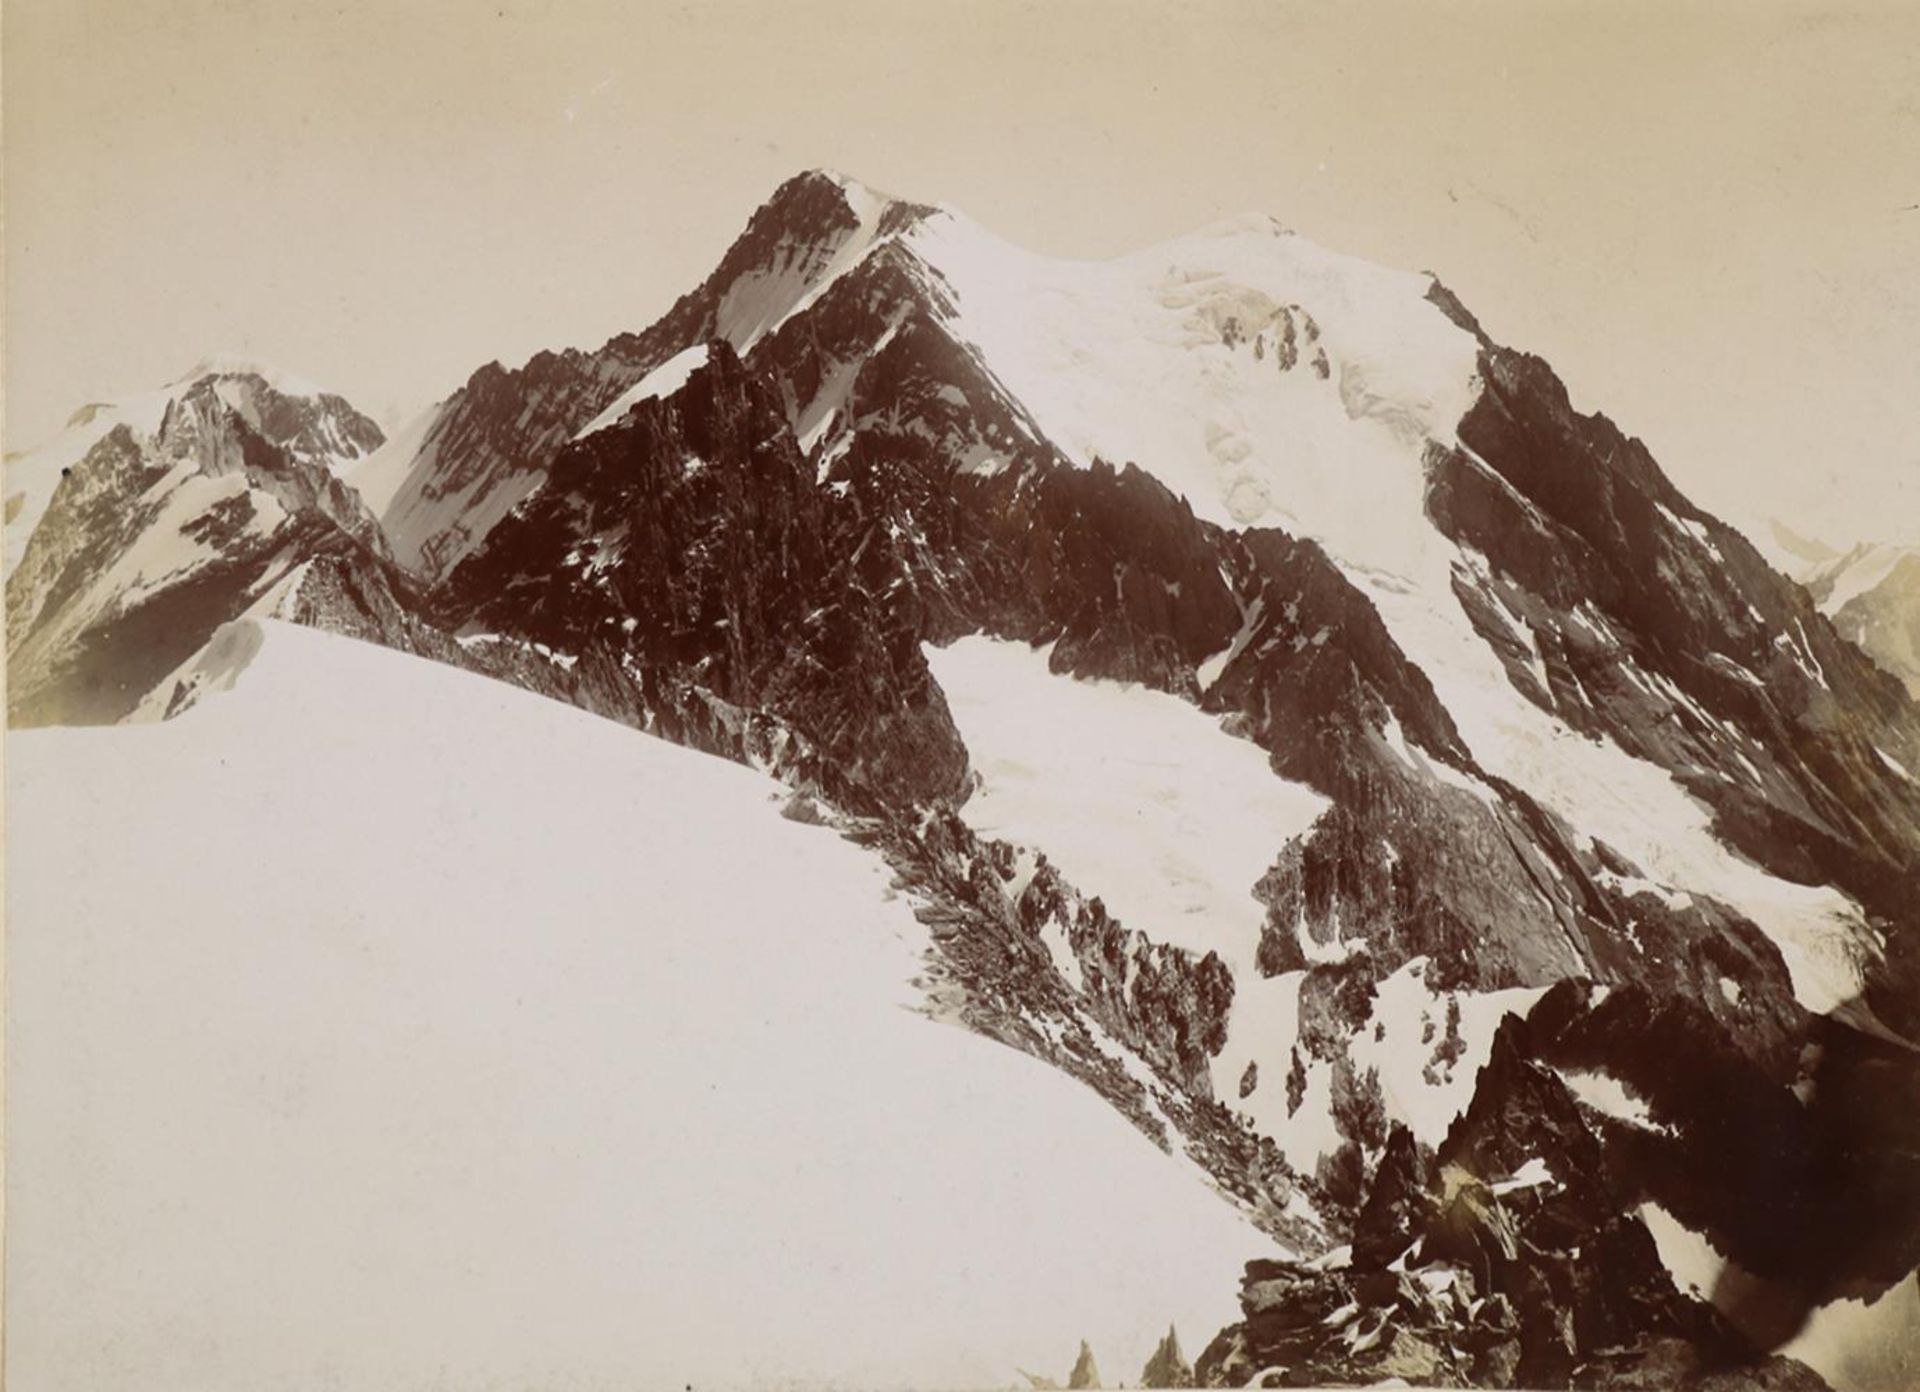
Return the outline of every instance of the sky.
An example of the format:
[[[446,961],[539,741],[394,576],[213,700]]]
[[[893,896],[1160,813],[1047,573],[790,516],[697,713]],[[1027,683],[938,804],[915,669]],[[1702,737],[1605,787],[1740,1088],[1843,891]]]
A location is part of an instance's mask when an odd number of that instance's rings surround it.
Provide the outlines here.
[[[6,0],[4,31],[7,448],[33,444],[84,402],[157,386],[216,349],[247,353],[336,389],[390,427],[457,387],[477,366],[644,327],[705,274],[765,195],[796,170],[826,165],[903,196],[954,205],[1008,238],[1053,255],[1107,257],[1240,212],[1269,212],[1322,245],[1442,277],[1497,339],[1551,360],[1583,409],[1600,410],[1640,437],[1698,503],[1743,522],[1771,514],[1829,540],[1920,540],[1920,5],[1703,4],[1695,0],[1443,4],[1145,0],[624,3],[547,0],[273,3],[262,0]]]

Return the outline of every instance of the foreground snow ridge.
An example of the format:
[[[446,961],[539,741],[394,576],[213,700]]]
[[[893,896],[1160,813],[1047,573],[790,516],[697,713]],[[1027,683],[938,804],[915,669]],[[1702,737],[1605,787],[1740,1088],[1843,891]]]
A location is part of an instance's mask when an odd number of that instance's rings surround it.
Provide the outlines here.
[[[340,1385],[740,1386],[769,1376],[872,1387],[998,1386],[1082,1336],[1123,1365],[1141,1365],[1168,1322],[1207,1331],[1232,1318],[1239,1263],[1270,1246],[1184,1166],[1159,1153],[1095,1094],[1043,1064],[916,1012],[922,930],[875,860],[827,830],[782,820],[768,779],[473,675],[314,631],[267,621],[233,689],[162,725],[25,731],[10,742],[17,875],[10,879],[13,1284],[6,1371],[23,1387],[263,1389]]]

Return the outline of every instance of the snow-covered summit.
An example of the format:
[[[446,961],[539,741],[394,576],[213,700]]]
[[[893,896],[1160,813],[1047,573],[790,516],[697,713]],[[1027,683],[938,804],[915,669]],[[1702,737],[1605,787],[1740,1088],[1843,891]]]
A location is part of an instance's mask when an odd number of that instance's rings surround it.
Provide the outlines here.
[[[807,171],[799,177],[804,179],[825,180],[837,186],[853,200],[885,204],[901,201],[895,194],[882,190],[859,178],[832,167],[818,166]]]
[[[783,184],[750,226],[795,252],[721,286],[716,331],[744,353],[824,299],[836,282],[889,249],[892,263],[917,267],[953,334],[1073,462],[1137,462],[1187,498],[1199,515],[1226,525],[1286,524],[1315,535],[1357,494],[1418,485],[1420,455],[1429,439],[1447,443],[1478,392],[1477,342],[1432,300],[1433,277],[1394,270],[1324,249],[1264,212],[1226,218],[1171,240],[1108,259],[1050,258],[1019,247],[952,206],[908,203],[836,171],[816,169]],[[801,256],[829,221],[842,224],[830,247]],[[1356,452],[1353,421],[1369,423]]]
[[[1055,259],[1026,252],[951,210],[942,210],[902,234],[908,248],[952,289],[954,334],[977,349],[986,366],[1073,462],[1137,462],[1186,497],[1200,516],[1232,527],[1277,522],[1312,534],[1335,525],[1356,497],[1418,489],[1420,455],[1428,439],[1448,440],[1477,393],[1476,341],[1428,298],[1433,280],[1327,251],[1265,216],[1236,217],[1137,252],[1098,262]]]

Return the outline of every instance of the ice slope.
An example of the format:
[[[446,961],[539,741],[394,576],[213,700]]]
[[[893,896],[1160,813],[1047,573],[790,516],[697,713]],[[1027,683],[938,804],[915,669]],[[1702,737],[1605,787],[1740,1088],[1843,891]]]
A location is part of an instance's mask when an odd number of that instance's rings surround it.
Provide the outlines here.
[[[1490,647],[1474,631],[1451,591],[1386,573],[1354,571],[1352,576],[1373,602],[1401,647],[1422,668],[1470,749],[1485,768],[1525,789],[1588,840],[1597,838],[1643,867],[1657,886],[1714,897],[1743,913],[1781,949],[1799,1003],[1822,1014],[1859,997],[1871,938],[1859,906],[1838,889],[1792,883],[1768,873],[1729,848],[1711,831],[1712,812],[1659,766],[1630,755],[1612,740],[1585,736],[1521,695]],[[1467,570],[1486,564],[1479,556],[1462,552],[1459,564]],[[1589,618],[1593,632],[1607,636],[1604,620]],[[1619,659],[1630,674],[1637,670],[1623,650]]]
[[[1580,828],[1632,857],[1669,888],[1719,897],[1753,920],[1783,950],[1801,1003],[1823,1012],[1857,996],[1872,939],[1858,906],[1840,892],[1785,883],[1738,857],[1711,832],[1709,811],[1665,771],[1607,741],[1588,740],[1526,698],[1473,626],[1455,592],[1456,575],[1469,581],[1488,564],[1438,531],[1425,512],[1425,455],[1430,446],[1457,447],[1457,425],[1480,393],[1477,342],[1426,298],[1433,281],[1322,250],[1265,217],[1240,218],[1119,259],[1085,262],[1041,258],[1011,245],[948,209],[903,234],[908,245],[952,290],[948,327],[1028,411],[1043,435],[1075,462],[1134,462],[1186,497],[1197,514],[1226,526],[1275,525],[1318,541],[1374,603],[1402,651],[1427,674],[1477,759]],[[1280,370],[1284,343],[1292,343],[1294,366]],[[1325,354],[1326,375],[1312,368],[1314,352]]]
[[[376,517],[382,516],[394,498],[407,482],[413,467],[440,416],[443,403],[426,409],[403,425],[377,449],[342,470],[342,476],[359,492],[364,503]]]
[[[1007,1385],[1017,1365],[1053,1370],[1083,1336],[1115,1366],[1141,1366],[1170,1319],[1199,1336],[1231,1318],[1239,1263],[1270,1248],[1187,1168],[1155,1150],[1099,1097],[1041,1063],[915,1013],[921,930],[877,861],[828,830],[781,819],[769,780],[499,684],[338,637],[271,622],[233,689],[162,725],[25,731],[9,740],[9,1385],[15,1388],[632,1387],[827,1381],[859,1387]]]

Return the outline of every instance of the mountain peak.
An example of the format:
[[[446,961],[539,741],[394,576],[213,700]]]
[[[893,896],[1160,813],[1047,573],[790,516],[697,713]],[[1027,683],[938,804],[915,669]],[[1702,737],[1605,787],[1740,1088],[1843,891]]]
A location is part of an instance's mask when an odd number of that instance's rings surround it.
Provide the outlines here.
[[[849,218],[855,224],[874,220],[885,207],[896,200],[892,196],[841,172],[826,168],[816,168],[802,171],[781,183],[768,197],[754,216],[751,223],[759,223],[768,218],[778,219],[781,223],[818,218],[833,226],[846,226]]]
[[[1190,1386],[1194,1379],[1194,1370],[1181,1349],[1176,1327],[1170,1323],[1168,1331],[1143,1369],[1139,1384],[1142,1388],[1176,1388]]]

